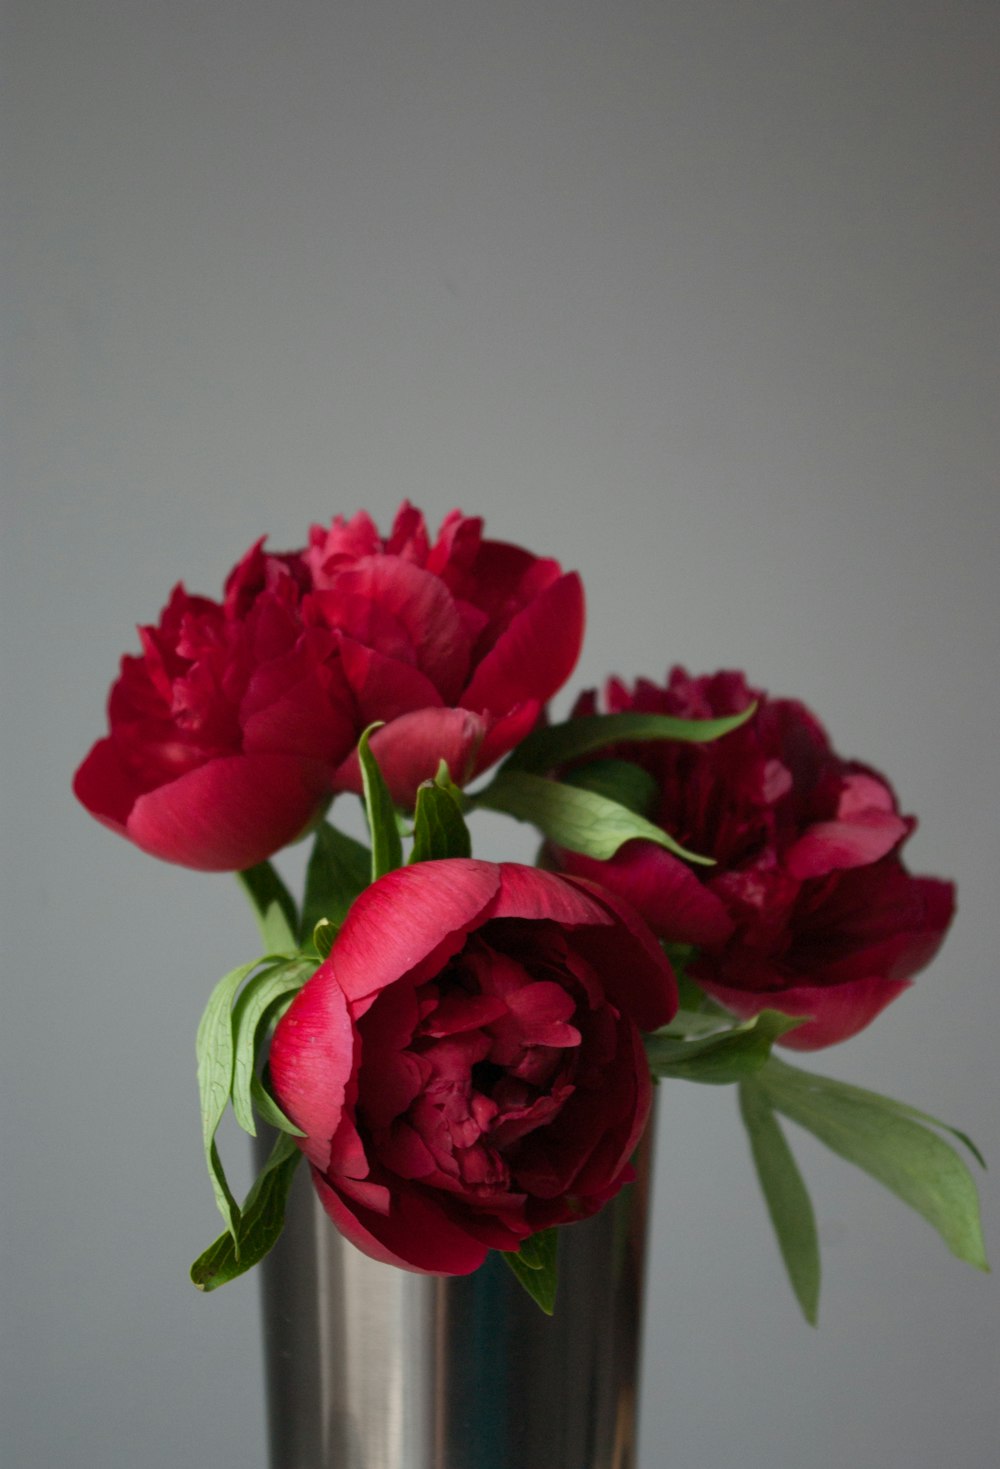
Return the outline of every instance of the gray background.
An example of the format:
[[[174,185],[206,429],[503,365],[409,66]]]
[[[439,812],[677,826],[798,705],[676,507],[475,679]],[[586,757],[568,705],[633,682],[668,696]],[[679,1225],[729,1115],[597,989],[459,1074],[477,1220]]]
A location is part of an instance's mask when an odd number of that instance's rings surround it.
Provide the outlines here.
[[[186,1283],[186,1266],[218,1228],[199,1157],[192,1040],[208,986],[256,943],[233,881],[160,866],[93,824],[69,796],[70,773],[102,728],[105,693],[137,621],[153,621],[175,579],[207,594],[257,533],[300,544],[308,522],[366,506],[385,524],[405,494],[437,520],[454,505],[585,575],[591,627],[574,689],[606,676],[743,665],[760,685],[804,698],[825,718],[841,750],[887,770],[922,826],[910,848],[915,869],[958,877],[961,917],[937,965],[860,1039],[816,1059],[817,1068],[889,1091],[967,1128],[1000,1161],[997,1098],[997,491],[996,86],[1000,9],[988,0],[715,3],[322,3],[318,0],[9,0],[5,7],[9,265],[4,606],[3,1374],[2,1465],[92,1469],[263,1468],[256,1294],[248,1281],[203,1299]],[[672,1086],[660,1137],[642,1469],[832,1469],[836,1465],[981,1469],[997,1440],[997,1285],[955,1261],[919,1219],[845,1165],[802,1143],[824,1239],[825,1280],[819,1333],[798,1320],[752,1179],[730,1092]],[[525,856],[525,838],[501,824],[481,826],[480,855]],[[1000,1255],[996,1173],[982,1184],[993,1259]]]

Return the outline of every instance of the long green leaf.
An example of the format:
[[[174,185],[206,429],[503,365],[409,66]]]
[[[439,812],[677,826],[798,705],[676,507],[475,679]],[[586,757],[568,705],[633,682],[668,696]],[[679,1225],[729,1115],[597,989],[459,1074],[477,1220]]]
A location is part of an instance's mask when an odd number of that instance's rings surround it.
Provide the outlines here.
[[[773,1057],[757,1077],[773,1108],[810,1132],[832,1150],[864,1170],[922,1215],[938,1232],[955,1255],[982,1270],[988,1270],[980,1222],[977,1190],[967,1166],[951,1145],[924,1123],[945,1126],[890,1098],[791,1067]]]
[[[681,1039],[658,1032],[643,1038],[652,1073],[661,1078],[672,1078],[717,1085],[737,1082],[759,1071],[769,1059],[774,1041],[802,1022],[775,1011],[764,1010],[750,1020],[735,1025],[723,1032],[695,1039]]]
[[[410,859],[411,863],[449,858],[471,856],[471,839],[459,805],[449,790],[433,782],[425,782],[418,788],[414,822],[414,843]]]
[[[262,1120],[276,1130],[286,1133],[293,1137],[302,1137],[307,1135],[293,1123],[280,1108],[258,1075],[255,1072],[251,1079],[251,1091],[254,1105]]]
[[[297,947],[296,938],[298,923],[294,900],[271,862],[265,861],[256,866],[239,872],[237,876],[253,907],[265,948],[269,953],[292,953]]]
[[[391,796],[375,757],[369,746],[370,735],[379,725],[375,724],[366,729],[360,739],[358,748],[363,784],[366,813],[372,840],[372,859],[371,882],[402,865],[402,842]]]
[[[719,738],[747,722],[757,710],[753,704],[739,714],[708,720],[688,720],[666,715],[631,713],[586,715],[536,730],[517,746],[504,764],[504,771],[522,770],[545,773],[564,763],[616,744],[657,740],[692,742],[708,742]]]
[[[753,1161],[793,1291],[807,1321],[814,1326],[817,1322],[821,1273],[818,1238],[813,1208],[802,1177],[764,1089],[754,1080],[746,1080],[738,1086],[741,1117],[748,1133]]]
[[[626,807],[600,794],[519,770],[500,773],[492,784],[474,797],[474,804],[507,813],[519,820],[532,823],[559,846],[602,860],[610,858],[624,842],[637,837],[652,841],[690,862],[714,866],[713,860],[686,850],[660,828]]]
[[[243,1204],[237,1237],[225,1232],[191,1267],[191,1279],[200,1290],[211,1291],[244,1273],[261,1260],[275,1244],[283,1228],[286,1200],[293,1176],[302,1154],[292,1140],[283,1134],[278,1137],[270,1156]]]
[[[252,1136],[256,1135],[252,1103],[252,1079],[255,1073],[260,1024],[278,1000],[296,993],[315,970],[316,964],[308,960],[293,960],[263,971],[247,980],[233,1006],[232,1021],[234,1052],[231,1097],[234,1114],[239,1125]]]
[[[309,942],[318,923],[324,919],[337,926],[341,925],[353,901],[371,880],[372,854],[366,846],[343,833],[324,821],[317,828],[307,869],[305,893],[299,939],[302,946]]]
[[[231,1009],[238,990],[251,973],[266,961],[254,960],[229,972],[214,988],[199,1024],[196,1043],[203,1143],[208,1170],[219,1209],[234,1240],[238,1230],[240,1211],[227,1183],[215,1143],[215,1135],[229,1102],[234,1070],[234,1048]]]
[[[551,1228],[539,1232],[524,1241],[519,1252],[500,1252],[505,1263],[515,1275],[523,1287],[546,1315],[553,1316],[558,1282],[558,1229]]]
[[[632,762],[618,759],[600,759],[571,769],[562,773],[560,778],[565,783],[594,792],[618,803],[638,815],[647,816],[654,808],[659,797],[660,785],[656,778],[647,771]]]

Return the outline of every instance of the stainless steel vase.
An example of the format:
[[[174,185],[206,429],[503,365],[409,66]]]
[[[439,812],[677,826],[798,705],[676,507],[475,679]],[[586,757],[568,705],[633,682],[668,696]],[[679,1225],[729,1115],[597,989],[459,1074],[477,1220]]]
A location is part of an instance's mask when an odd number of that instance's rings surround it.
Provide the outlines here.
[[[495,1254],[471,1277],[444,1278],[415,1275],[372,1261],[340,1238],[313,1193],[305,1167],[298,1170],[282,1239],[261,1268],[265,1365],[268,1393],[272,1469],[634,1469],[645,1238],[649,1195],[650,1128],[636,1160],[638,1177],[599,1216],[561,1232],[559,1289],[554,1318],[546,1318]]]

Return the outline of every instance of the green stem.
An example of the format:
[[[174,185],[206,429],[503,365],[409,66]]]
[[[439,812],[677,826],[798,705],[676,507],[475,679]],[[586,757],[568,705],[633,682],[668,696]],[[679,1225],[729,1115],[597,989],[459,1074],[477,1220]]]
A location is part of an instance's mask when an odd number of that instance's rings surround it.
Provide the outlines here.
[[[270,953],[284,953],[295,952],[297,948],[298,916],[295,902],[276,870],[268,860],[238,873],[237,877],[251,904],[265,948]]]

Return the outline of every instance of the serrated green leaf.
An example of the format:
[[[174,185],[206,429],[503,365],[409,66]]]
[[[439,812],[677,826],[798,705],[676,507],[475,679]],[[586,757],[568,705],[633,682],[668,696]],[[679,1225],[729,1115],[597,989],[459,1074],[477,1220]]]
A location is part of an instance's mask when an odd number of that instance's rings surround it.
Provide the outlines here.
[[[754,704],[737,715],[705,720],[688,720],[665,715],[632,713],[586,715],[536,730],[517,746],[504,764],[503,771],[525,770],[535,772],[549,771],[567,762],[620,743],[665,740],[688,742],[708,742],[719,738],[747,722],[757,710]]]
[[[199,1024],[196,1041],[203,1144],[210,1178],[218,1207],[234,1240],[237,1234],[240,1210],[228,1186],[215,1143],[215,1135],[229,1102],[234,1070],[234,1046],[231,1010],[238,990],[247,978],[266,961],[254,960],[229,972],[214,988]]]
[[[460,808],[449,789],[434,782],[425,782],[418,788],[414,822],[414,843],[410,859],[410,863],[460,857],[467,858],[471,856],[471,839]]]
[[[350,905],[371,880],[372,855],[368,848],[324,821],[317,828],[307,869],[305,894],[299,940],[303,945],[313,936],[317,923],[325,919],[338,926],[342,925]]]
[[[817,1325],[821,1272],[818,1239],[814,1213],[805,1184],[764,1089],[753,1079],[739,1085],[739,1101],[741,1116],[747,1131],[756,1171],[793,1291],[807,1321],[812,1325]]]
[[[563,782],[604,796],[619,803],[638,815],[647,816],[654,808],[658,799],[660,787],[656,778],[636,764],[624,760],[607,759],[595,761],[565,772],[560,776]]]
[[[402,866],[402,845],[396,813],[391,796],[375,757],[369,746],[370,735],[381,725],[373,723],[361,736],[358,747],[359,760],[362,774],[366,814],[372,841],[371,882],[375,881],[386,873]]]
[[[500,1252],[503,1259],[525,1289],[546,1315],[553,1316],[558,1282],[558,1229],[550,1228],[539,1232],[525,1240],[517,1253],[505,1251]]]
[[[298,922],[294,900],[272,864],[266,861],[236,874],[252,905],[265,948],[270,953],[293,953],[297,947]]]
[[[735,1025],[724,1031],[693,1039],[685,1039],[659,1032],[646,1036],[644,1042],[651,1071],[657,1077],[689,1080],[694,1082],[719,1085],[737,1082],[759,1071],[768,1060],[775,1040],[800,1024],[801,1020],[774,1011],[766,1010],[749,1020]]]
[[[610,858],[624,842],[637,837],[652,841],[690,862],[714,866],[714,860],[686,850],[660,828],[618,803],[598,794],[520,770],[507,773],[501,772],[491,784],[474,798],[474,804],[507,813],[519,820],[532,823],[559,846],[602,860]]]
[[[252,1105],[252,1081],[255,1071],[261,1023],[267,1015],[276,1020],[273,1009],[278,1001],[292,997],[316,969],[316,964],[308,960],[292,960],[268,969],[248,979],[235,1001],[232,1011],[232,1026],[234,1051],[231,1096],[234,1115],[241,1128],[252,1136],[257,1136]]]
[[[261,1260],[275,1244],[283,1228],[286,1200],[293,1176],[302,1155],[290,1137],[281,1134],[277,1139],[268,1160],[247,1196],[241,1209],[237,1237],[225,1232],[191,1267],[191,1279],[200,1290],[211,1291],[244,1273]]]
[[[810,1132],[834,1152],[863,1169],[923,1216],[937,1230],[955,1256],[985,1271],[989,1269],[980,1224],[978,1195],[968,1167],[951,1145],[930,1128],[945,1125],[889,1098],[791,1067],[773,1057],[757,1076],[773,1108]]]

